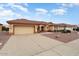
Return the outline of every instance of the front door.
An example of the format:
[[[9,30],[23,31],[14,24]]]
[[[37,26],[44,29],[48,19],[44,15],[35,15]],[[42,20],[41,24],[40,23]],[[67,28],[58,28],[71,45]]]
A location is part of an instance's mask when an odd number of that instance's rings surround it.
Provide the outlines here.
[[[44,26],[41,26],[41,30],[43,33],[44,29]]]
[[[40,32],[40,26],[37,27],[37,32]]]

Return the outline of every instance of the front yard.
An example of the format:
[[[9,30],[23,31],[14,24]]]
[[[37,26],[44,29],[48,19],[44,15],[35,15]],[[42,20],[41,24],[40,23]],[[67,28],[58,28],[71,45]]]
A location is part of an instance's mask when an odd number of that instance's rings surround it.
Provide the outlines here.
[[[43,34],[43,35],[52,39],[53,39],[66,43],[70,42],[74,40],[79,39],[79,33],[77,32],[66,33],[56,32],[50,32],[50,34],[45,34],[47,33]]]

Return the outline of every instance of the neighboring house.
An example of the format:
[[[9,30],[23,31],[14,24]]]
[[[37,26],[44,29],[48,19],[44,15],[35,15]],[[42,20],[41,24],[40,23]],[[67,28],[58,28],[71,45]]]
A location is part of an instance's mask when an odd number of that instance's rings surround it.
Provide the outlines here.
[[[35,21],[24,19],[18,19],[14,20],[7,21],[8,25],[9,23],[9,33],[12,34],[27,34],[40,32],[45,31],[47,31],[47,26],[48,28],[47,24],[49,24],[47,22],[39,21]]]
[[[2,24],[0,24],[0,33],[2,30]]]
[[[59,24],[55,24],[51,25],[54,26],[54,30],[64,30],[65,29],[73,31],[73,28],[77,28],[77,25],[73,25],[61,23]]]

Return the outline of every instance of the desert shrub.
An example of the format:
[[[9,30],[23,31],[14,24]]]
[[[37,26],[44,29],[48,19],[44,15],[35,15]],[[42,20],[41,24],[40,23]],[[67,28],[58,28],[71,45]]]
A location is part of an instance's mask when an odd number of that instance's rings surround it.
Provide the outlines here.
[[[48,30],[48,32],[54,32],[52,30]]]
[[[62,33],[71,33],[71,31],[69,30],[63,30]]]
[[[76,31],[79,31],[79,27],[77,27]]]

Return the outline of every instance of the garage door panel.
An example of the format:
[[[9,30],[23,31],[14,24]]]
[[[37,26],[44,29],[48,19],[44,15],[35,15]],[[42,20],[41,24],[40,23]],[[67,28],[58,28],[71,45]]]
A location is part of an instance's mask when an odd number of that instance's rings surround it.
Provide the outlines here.
[[[21,26],[16,26],[15,28],[15,32],[13,33],[18,34],[29,34],[34,33],[34,27],[33,26],[31,27],[32,26],[28,27],[22,27],[24,26],[19,27]]]

